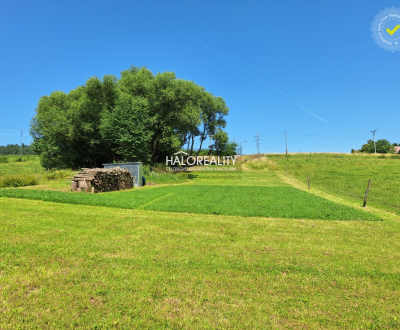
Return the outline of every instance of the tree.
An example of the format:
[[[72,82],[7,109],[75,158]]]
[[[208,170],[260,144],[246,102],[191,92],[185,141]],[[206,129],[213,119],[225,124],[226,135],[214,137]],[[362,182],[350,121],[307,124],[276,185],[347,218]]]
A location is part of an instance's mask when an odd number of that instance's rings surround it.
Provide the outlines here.
[[[152,119],[149,115],[148,102],[144,97],[122,93],[118,101],[114,110],[105,113],[102,119],[100,129],[103,138],[111,143],[118,159],[125,161],[139,161],[150,162],[149,155],[150,144],[153,133],[150,129],[152,125]]]
[[[218,129],[214,136],[214,143],[211,149],[215,149],[215,155],[224,156],[232,156],[236,154],[237,143],[235,142],[229,141],[228,134],[224,131],[220,129]]]
[[[5,146],[0,146],[0,155],[19,155],[21,151],[21,146],[17,144],[8,144]],[[26,145],[22,143],[22,155],[35,155],[35,154],[31,146],[27,145]]]
[[[376,152],[379,153],[389,153],[392,146],[389,141],[388,141],[384,139],[379,139],[381,140],[376,141],[375,146],[376,144]],[[367,144],[364,144],[360,150],[361,152],[368,153],[373,153],[375,152],[374,141],[369,139],[368,141],[367,139]]]
[[[203,142],[205,141],[208,135],[214,136],[217,131],[222,129],[226,127],[226,122],[224,116],[228,115],[229,110],[224,101],[221,97],[216,97],[209,93],[205,93],[201,101],[201,128],[199,129],[200,141],[200,147],[198,151],[197,156],[198,156],[201,150]]]
[[[41,165],[48,168],[59,167],[75,168],[85,166],[97,166],[112,159],[112,153],[111,146],[101,138],[100,129],[100,121],[104,111],[110,111],[114,106],[117,99],[116,80],[115,76],[105,76],[102,81],[96,77],[89,78],[85,85],[81,86],[67,94],[60,91],[53,92],[48,96],[41,97],[36,110],[36,114],[32,120],[30,133],[33,138],[32,146],[35,152],[41,156]]]
[[[66,93],[57,91],[41,98],[36,109],[36,114],[31,122],[31,134],[33,138],[33,149],[40,155],[43,166],[50,167],[67,167],[74,168],[87,166],[94,167],[106,162],[131,161],[157,162],[178,151],[186,144],[192,154],[195,137],[200,137],[201,145],[209,134],[213,134],[226,125],[225,117],[229,111],[223,99],[215,96],[193,82],[177,78],[173,72],[158,73],[155,77],[148,68],[131,68],[122,72],[120,80],[113,76],[104,76],[103,80],[93,77],[87,80],[86,84]]]

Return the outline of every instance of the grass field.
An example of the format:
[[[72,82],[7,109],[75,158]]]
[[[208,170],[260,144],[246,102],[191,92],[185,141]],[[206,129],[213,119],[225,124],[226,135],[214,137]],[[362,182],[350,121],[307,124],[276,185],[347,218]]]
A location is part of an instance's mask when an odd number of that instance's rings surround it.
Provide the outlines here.
[[[288,186],[277,187],[259,186],[253,187],[249,186],[195,185],[184,185],[182,186],[171,186],[149,189],[133,189],[132,191],[97,194],[88,194],[26,189],[0,189],[0,197],[13,197],[65,203],[105,206],[110,207],[153,210],[157,211],[184,212],[204,214],[275,217],[288,218],[345,220],[379,220],[379,218],[368,212],[335,203]],[[266,173],[265,175],[274,176],[276,173]]]
[[[368,198],[368,204],[400,215],[400,167],[400,155],[384,155],[342,154],[290,154],[287,161],[285,155],[269,155],[268,158],[278,164],[280,172],[285,172],[288,164],[288,171],[290,175],[306,184],[309,175],[312,187],[326,191],[335,195],[356,200],[363,200],[369,179],[371,179],[371,187]]]
[[[42,175],[46,172],[44,168],[41,167],[38,156],[23,156],[20,162],[19,159],[21,158],[17,156],[2,156],[3,159],[6,159],[6,162],[0,162],[0,176],[14,174],[33,174]]]
[[[252,218],[144,211],[0,198],[0,233],[0,298],[0,329],[66,329],[70,328],[89,329],[131,328],[150,329],[207,329],[223,328],[238,329],[292,328],[313,329],[317,328],[394,329],[400,327],[399,272],[399,223],[394,221],[363,222]]]
[[[400,329],[400,248],[400,223],[398,215],[391,208],[375,201],[365,209],[360,208],[365,191],[350,196],[334,186],[337,180],[329,180],[330,171],[325,168],[325,177],[312,175],[312,189],[308,190],[303,175],[323,172],[323,165],[330,161],[329,155],[320,155],[319,168],[303,155],[290,155],[289,176],[285,174],[284,157],[268,155],[268,167],[255,160],[251,167],[256,170],[230,175],[195,174],[185,184],[154,186],[120,192],[89,194],[22,188],[0,189],[0,329],[286,329]],[[358,158],[349,155],[338,158],[350,173],[356,173]],[[379,167],[379,176],[392,193],[397,189],[389,184]],[[396,158],[386,170],[392,171]],[[355,182],[356,174],[348,180]]]

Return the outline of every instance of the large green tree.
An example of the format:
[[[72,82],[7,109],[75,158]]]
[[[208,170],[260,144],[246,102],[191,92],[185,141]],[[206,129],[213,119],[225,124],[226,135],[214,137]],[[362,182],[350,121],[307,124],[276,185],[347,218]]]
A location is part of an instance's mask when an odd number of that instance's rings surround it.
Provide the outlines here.
[[[179,150],[186,144],[192,153],[195,138],[199,138],[201,145],[208,135],[212,135],[226,126],[225,117],[229,110],[222,98],[214,96],[193,82],[176,78],[174,73],[166,72],[155,75],[146,68],[131,67],[121,73],[120,80],[113,76],[105,76],[102,80],[96,77],[89,78],[85,84],[67,93],[57,91],[41,98],[31,123],[32,147],[41,156],[42,164],[47,167],[67,167],[100,166],[103,162],[133,161],[156,162]]]
[[[96,77],[88,79],[85,85],[81,86],[67,94],[60,91],[53,92],[48,96],[41,97],[34,117],[31,122],[31,134],[33,138],[32,148],[41,156],[42,165],[48,168],[57,167],[70,167],[75,168],[85,166],[99,166],[103,162],[112,159],[112,152],[111,145],[102,139],[100,131],[100,122],[105,111],[110,111],[114,108],[118,95],[115,76],[105,76],[102,81]]]

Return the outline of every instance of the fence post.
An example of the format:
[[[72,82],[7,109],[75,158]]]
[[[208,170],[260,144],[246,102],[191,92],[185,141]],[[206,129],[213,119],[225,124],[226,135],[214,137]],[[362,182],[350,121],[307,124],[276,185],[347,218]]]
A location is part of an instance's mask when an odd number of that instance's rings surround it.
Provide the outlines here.
[[[307,177],[308,183],[308,189],[310,189],[310,177],[309,176]]]
[[[367,190],[366,189],[365,196],[363,206],[364,207],[366,206],[368,194],[370,188],[371,180],[370,178],[369,180]]]

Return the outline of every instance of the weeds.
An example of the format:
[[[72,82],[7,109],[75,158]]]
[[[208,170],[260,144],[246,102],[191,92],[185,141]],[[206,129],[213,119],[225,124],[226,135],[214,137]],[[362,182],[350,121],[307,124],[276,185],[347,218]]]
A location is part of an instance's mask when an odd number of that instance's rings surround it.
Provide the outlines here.
[[[0,156],[0,163],[8,163],[9,161],[7,156]]]
[[[72,170],[55,170],[55,169],[47,173],[46,178],[49,180],[61,180],[66,178],[71,177],[74,175]]]
[[[276,170],[278,169],[278,165],[273,161],[267,157],[263,155],[260,156],[262,157],[257,157],[257,155],[251,155],[244,160],[245,165],[248,169],[255,170]]]
[[[13,187],[31,186],[39,184],[39,181],[35,176],[31,175],[20,175],[16,174],[18,175],[9,175],[1,176],[0,179],[0,188]]]

